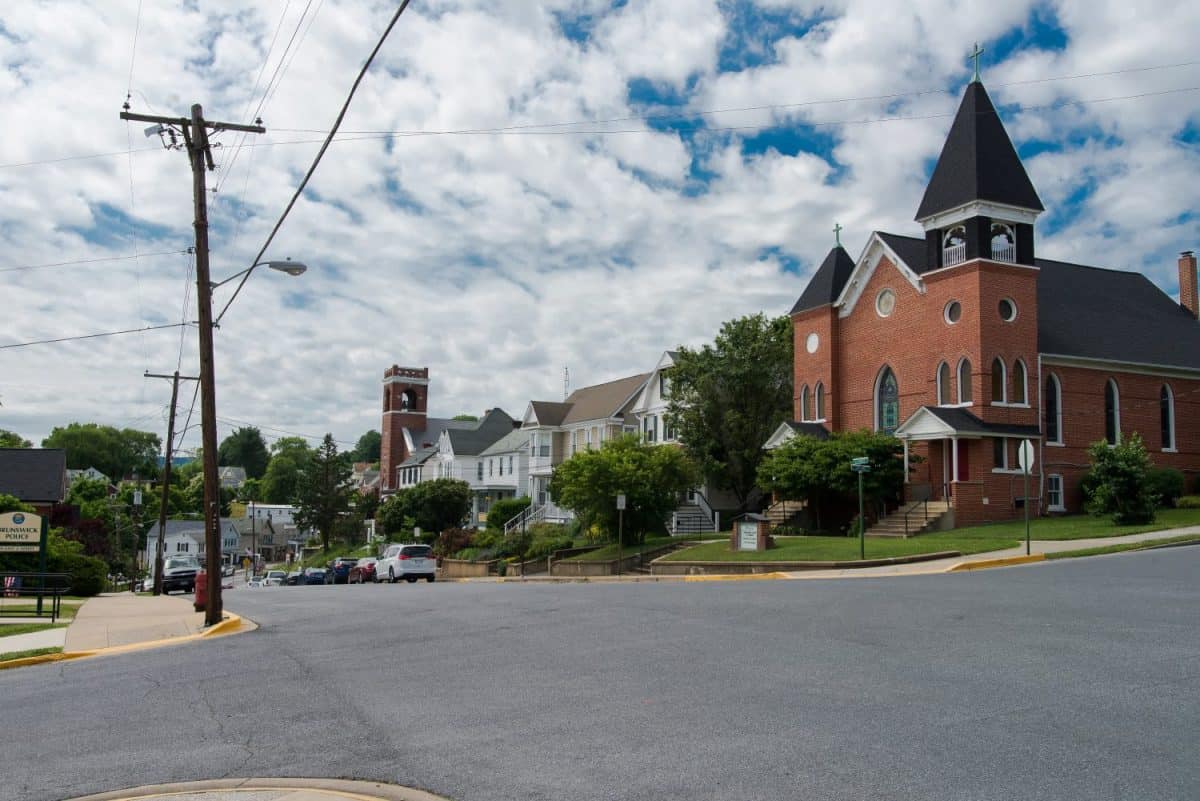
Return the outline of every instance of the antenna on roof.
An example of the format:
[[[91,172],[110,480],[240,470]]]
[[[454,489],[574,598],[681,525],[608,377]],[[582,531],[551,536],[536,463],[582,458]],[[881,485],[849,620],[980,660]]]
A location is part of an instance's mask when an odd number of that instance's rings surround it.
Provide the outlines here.
[[[566,401],[569,393],[569,367],[564,366],[563,381],[563,400]]]

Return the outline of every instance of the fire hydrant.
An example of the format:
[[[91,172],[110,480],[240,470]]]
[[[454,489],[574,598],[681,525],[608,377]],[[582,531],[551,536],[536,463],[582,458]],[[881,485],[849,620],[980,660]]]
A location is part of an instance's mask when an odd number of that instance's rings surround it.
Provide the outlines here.
[[[207,586],[207,571],[202,567],[197,573],[195,577],[195,591],[194,608],[197,613],[206,610]]]

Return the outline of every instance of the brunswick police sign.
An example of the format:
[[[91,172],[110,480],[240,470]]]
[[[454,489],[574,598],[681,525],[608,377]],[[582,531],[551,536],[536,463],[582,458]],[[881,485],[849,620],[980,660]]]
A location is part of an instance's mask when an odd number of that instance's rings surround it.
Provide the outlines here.
[[[20,512],[0,513],[0,552],[37,552],[42,549],[43,539],[43,518],[35,514]]]

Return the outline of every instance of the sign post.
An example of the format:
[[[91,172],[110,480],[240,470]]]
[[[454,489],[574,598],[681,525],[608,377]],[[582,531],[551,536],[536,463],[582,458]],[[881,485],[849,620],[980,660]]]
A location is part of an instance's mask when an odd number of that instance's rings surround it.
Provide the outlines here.
[[[623,556],[623,513],[626,507],[626,495],[622,493],[617,495],[616,500],[616,506],[619,516],[618,539],[618,550],[617,575],[620,576],[621,572]]]
[[[851,469],[858,474],[859,513],[858,522],[860,545],[860,560],[865,560],[865,528],[863,475],[871,470],[868,457],[856,457],[851,459]]]
[[[1030,473],[1035,461],[1035,455],[1033,443],[1030,439],[1025,439],[1018,448],[1018,459],[1024,476],[1024,499],[1023,504],[1024,510],[1026,541],[1026,556],[1031,554],[1029,507],[1029,483]]]

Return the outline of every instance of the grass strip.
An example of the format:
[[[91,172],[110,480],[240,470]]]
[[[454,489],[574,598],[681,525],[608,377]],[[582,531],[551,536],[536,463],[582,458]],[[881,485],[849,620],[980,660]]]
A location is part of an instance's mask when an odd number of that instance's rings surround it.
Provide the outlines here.
[[[859,561],[860,541],[854,537],[803,536],[803,537],[775,537],[776,547],[766,551],[731,551],[728,542],[713,542],[677,551],[664,558],[668,561],[741,562],[794,562]],[[1012,537],[986,537],[978,534],[963,536],[959,532],[951,531],[924,535],[907,539],[895,538],[867,538],[865,546],[867,560],[908,556],[945,551],[957,551],[965,555],[1016,547],[1018,541]]]
[[[679,538],[668,537],[648,538],[642,545],[626,545],[622,547],[620,553],[622,559],[644,552],[658,549],[679,541]],[[596,550],[572,557],[563,561],[595,562],[612,561],[618,559],[618,546],[613,543]]]
[[[1200,538],[1193,534],[1168,538],[1129,543],[1118,544],[1068,551],[1046,553],[1046,559],[1050,560],[1090,556],[1139,550],[1145,550],[1164,545],[1191,543],[1200,543]]]
[[[65,627],[69,624],[63,623],[29,623],[5,624],[0,620],[0,638],[30,633],[52,629]]]
[[[0,653],[0,662],[4,662],[50,654],[61,653],[64,649],[61,647],[52,647],[40,648],[4,653]]]
[[[1113,537],[1191,526],[1200,525],[1200,509],[1159,509],[1152,523],[1120,526],[1114,524],[1110,518],[1085,515],[1037,518],[1030,521],[1031,538],[1035,540],[1066,540]],[[1011,537],[1024,540],[1025,535],[1024,520],[1015,520],[957,529],[954,533],[963,536]]]

